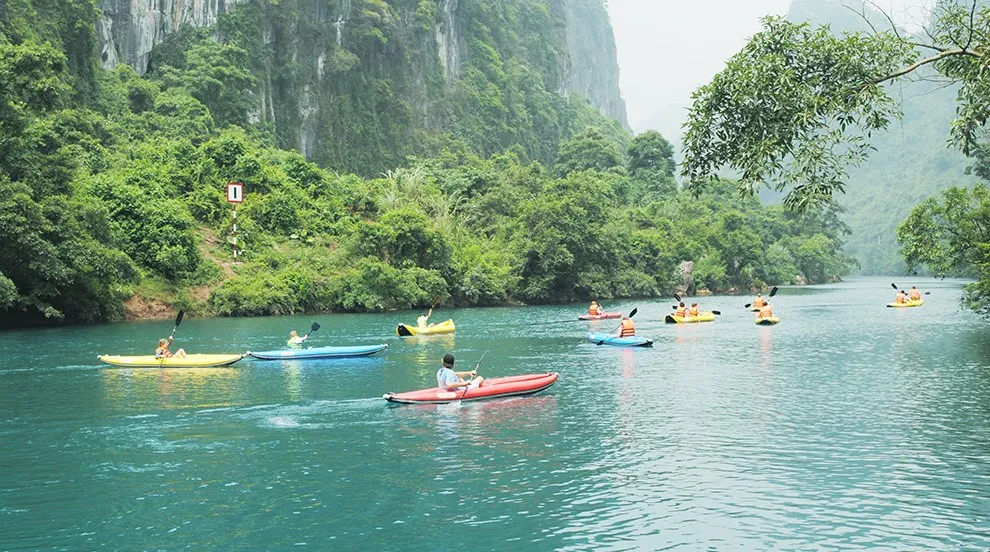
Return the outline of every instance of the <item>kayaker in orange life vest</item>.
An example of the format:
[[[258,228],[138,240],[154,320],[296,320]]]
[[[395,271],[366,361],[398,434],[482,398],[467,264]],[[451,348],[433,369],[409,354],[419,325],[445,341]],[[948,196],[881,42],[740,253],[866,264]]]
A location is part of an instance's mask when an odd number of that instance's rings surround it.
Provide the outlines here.
[[[904,291],[905,290],[899,290],[895,298],[895,304],[902,304],[906,303],[907,295]]]
[[[764,303],[759,312],[757,318],[757,320],[768,318],[772,318],[773,315],[770,303]]]
[[[759,309],[757,308],[762,308],[766,303],[761,294],[759,292],[753,302],[753,307]]]
[[[675,316],[683,318],[688,315],[688,311],[686,306],[684,302],[680,302],[678,307],[675,312]]]
[[[633,321],[628,317],[623,317],[620,328],[620,337],[631,337],[635,336],[635,327]]]
[[[699,307],[697,302],[691,304],[691,306],[688,311],[688,315],[692,317],[696,317],[699,316]]]
[[[596,300],[592,300],[591,304],[589,307],[589,315],[594,316],[602,315],[604,311],[600,304],[598,304]]]
[[[921,299],[921,292],[915,287],[917,286],[912,286],[911,290],[908,297],[910,301],[917,301]]]

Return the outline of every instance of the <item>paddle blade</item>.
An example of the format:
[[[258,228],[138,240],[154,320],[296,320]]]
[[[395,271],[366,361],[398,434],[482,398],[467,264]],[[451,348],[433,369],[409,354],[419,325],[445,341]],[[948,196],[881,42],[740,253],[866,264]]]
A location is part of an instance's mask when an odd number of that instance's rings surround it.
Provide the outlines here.
[[[481,357],[476,365],[474,370],[477,371],[481,364],[487,354],[488,350],[486,350]]]
[[[898,290],[899,289],[897,285],[895,283],[891,283],[891,287],[896,290]]]
[[[930,292],[925,292],[924,295],[929,295],[932,293]]]
[[[184,316],[184,310],[180,310],[177,315],[175,322],[175,326],[178,327],[180,324]]]
[[[769,295],[769,297],[773,297],[777,292],[778,290],[777,286],[773,287]]]
[[[631,318],[638,312],[638,308],[634,308],[629,314],[628,317]]]
[[[681,297],[677,294],[674,294],[673,297],[679,302],[683,301],[682,300]]]
[[[710,311],[717,316],[720,316],[722,314],[721,311],[713,310],[714,311]]]
[[[311,327],[311,332],[314,332],[320,329],[321,325],[315,322],[314,322]]]
[[[744,305],[744,308],[750,308],[752,304],[750,303],[748,303]]]

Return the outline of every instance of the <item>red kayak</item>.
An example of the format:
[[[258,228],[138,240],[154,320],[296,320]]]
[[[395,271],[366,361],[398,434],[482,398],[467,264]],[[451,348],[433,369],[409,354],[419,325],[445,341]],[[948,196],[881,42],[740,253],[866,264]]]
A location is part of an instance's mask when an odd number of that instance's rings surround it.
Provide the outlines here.
[[[533,394],[548,388],[558,380],[558,373],[544,373],[487,379],[483,382],[482,386],[465,391],[461,389],[450,391],[442,390],[436,387],[415,391],[400,393],[389,393],[382,396],[386,401],[409,404],[435,404],[506,397]]]
[[[617,319],[623,316],[621,312],[606,312],[600,315],[592,315],[588,314],[582,315],[577,318],[580,320],[590,320],[613,319]]]

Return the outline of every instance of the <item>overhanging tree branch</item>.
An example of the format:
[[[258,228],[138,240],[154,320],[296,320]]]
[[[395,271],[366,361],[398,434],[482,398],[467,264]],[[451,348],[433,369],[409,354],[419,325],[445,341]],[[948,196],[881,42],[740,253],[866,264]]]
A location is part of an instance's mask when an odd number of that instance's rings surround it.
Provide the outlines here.
[[[969,56],[979,58],[983,57],[983,53],[973,50],[959,48],[951,50],[944,50],[933,56],[921,59],[902,69],[888,75],[870,80],[868,84],[879,84],[889,80],[892,80],[912,72],[923,66],[937,62],[950,57],[959,56]]]

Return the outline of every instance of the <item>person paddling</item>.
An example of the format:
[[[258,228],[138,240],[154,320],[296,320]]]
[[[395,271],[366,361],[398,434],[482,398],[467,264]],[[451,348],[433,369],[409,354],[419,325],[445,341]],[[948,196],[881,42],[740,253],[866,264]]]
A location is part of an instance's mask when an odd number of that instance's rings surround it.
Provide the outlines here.
[[[773,318],[773,314],[771,306],[768,302],[764,302],[763,306],[761,307],[757,317],[757,320]]]
[[[700,315],[698,302],[694,302],[688,310],[688,315],[692,317],[696,317]]]
[[[589,315],[594,316],[599,316],[603,314],[604,310],[598,302],[593,299],[589,308]]]
[[[299,336],[295,330],[290,331],[290,336],[287,342],[287,346],[293,348],[301,348],[301,345],[305,342],[308,337],[308,333],[306,336]]]
[[[908,297],[910,301],[917,301],[921,300],[921,292],[915,287],[917,286],[912,286],[911,290]]]
[[[759,292],[753,302],[753,307],[756,309],[760,309],[767,303]]]
[[[635,337],[635,326],[631,318],[627,316],[624,316],[621,321],[620,328],[620,333],[619,337],[625,338],[626,337]]]
[[[686,318],[688,314],[688,310],[684,302],[680,302],[675,312],[675,316],[682,318]]]
[[[448,353],[443,356],[441,367],[436,374],[438,386],[441,390],[448,391],[460,388],[466,388],[471,389],[482,386],[484,378],[477,375],[476,370],[460,372],[456,372],[452,369],[456,360],[452,354]],[[464,380],[465,377],[470,377],[472,380]]]
[[[186,358],[187,356],[185,351],[181,348],[173,354],[170,350],[170,347],[173,342],[172,338],[160,339],[158,347],[155,352],[155,359],[174,358]]]
[[[429,312],[417,318],[417,327],[423,329],[421,328],[426,328],[434,324],[428,324],[428,321],[432,314],[432,309],[430,307]]]
[[[907,295],[904,290],[898,290],[898,292],[895,298],[895,304],[904,304],[906,303]]]

